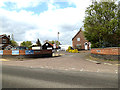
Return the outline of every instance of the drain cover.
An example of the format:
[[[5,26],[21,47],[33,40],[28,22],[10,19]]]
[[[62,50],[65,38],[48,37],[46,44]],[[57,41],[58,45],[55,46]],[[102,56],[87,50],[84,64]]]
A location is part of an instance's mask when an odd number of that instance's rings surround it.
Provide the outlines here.
[[[102,64],[99,62],[95,63],[98,64]]]

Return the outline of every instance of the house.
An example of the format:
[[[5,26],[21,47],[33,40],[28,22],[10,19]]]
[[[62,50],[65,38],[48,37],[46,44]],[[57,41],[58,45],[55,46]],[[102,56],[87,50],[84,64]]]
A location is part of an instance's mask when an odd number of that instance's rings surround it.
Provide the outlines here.
[[[43,50],[50,50],[54,49],[53,46],[54,45],[48,42],[47,42],[43,44],[42,47]]]
[[[84,32],[80,29],[79,31],[72,39],[73,48],[75,49],[82,50],[89,50],[91,45],[89,41],[88,43],[88,39],[87,41],[86,38],[84,36]]]
[[[12,46],[10,44],[10,35],[6,36],[8,35],[5,34],[1,35],[0,36],[0,50],[8,49],[9,50]]]
[[[42,48],[42,46],[38,46],[37,44],[33,44],[31,47],[33,47],[30,49],[35,50],[41,50]]]

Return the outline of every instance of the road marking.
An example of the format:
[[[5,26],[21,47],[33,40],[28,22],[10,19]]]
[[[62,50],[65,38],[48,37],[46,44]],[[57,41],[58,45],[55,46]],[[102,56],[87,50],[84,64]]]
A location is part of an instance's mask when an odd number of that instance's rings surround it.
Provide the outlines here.
[[[101,71],[99,70],[98,68],[97,72]]]
[[[82,69],[79,71],[83,71],[83,67]]]
[[[76,68],[72,68],[70,69],[74,69]]]
[[[119,66],[120,64],[114,64]]]
[[[0,61],[8,61],[10,60],[4,59],[0,59]]]
[[[47,68],[48,68],[48,66],[44,66]]]
[[[39,68],[43,68],[45,67],[41,67]]]
[[[98,61],[94,61],[89,59],[85,59],[87,60],[95,63],[100,63]],[[104,63],[102,64],[111,65],[120,65],[120,64],[114,64],[108,63]]]
[[[31,65],[30,68],[33,68]]]
[[[89,59],[85,59],[87,60],[95,63],[100,63],[97,61],[91,60]]]
[[[104,64],[111,65],[113,64],[108,63],[104,63]]]

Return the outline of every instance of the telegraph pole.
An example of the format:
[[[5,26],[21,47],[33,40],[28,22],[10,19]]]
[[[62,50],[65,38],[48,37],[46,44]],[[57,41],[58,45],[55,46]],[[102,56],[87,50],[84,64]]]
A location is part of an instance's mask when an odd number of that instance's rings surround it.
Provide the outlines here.
[[[58,47],[59,45],[59,35],[60,33],[58,31]]]
[[[58,31],[58,53],[59,51],[59,35],[60,33]],[[59,53],[58,54],[59,56]]]

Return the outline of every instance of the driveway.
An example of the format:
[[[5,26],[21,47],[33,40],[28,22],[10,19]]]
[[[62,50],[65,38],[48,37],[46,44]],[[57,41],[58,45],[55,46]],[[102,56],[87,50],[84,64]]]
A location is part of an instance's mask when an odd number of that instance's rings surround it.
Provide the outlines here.
[[[63,55],[59,57],[44,58],[30,59],[16,60],[18,59],[6,59],[10,61],[3,61],[3,65],[21,66],[33,68],[41,68],[62,70],[69,71],[74,70],[72,71],[77,71],[84,72],[82,71],[91,72],[97,72],[101,73],[99,72],[115,73],[117,74],[118,70],[118,66],[116,65],[107,64],[103,63],[99,64],[88,59],[88,57],[90,54],[90,52],[89,51],[85,52],[84,51],[79,53],[73,53],[61,52],[59,53]]]

